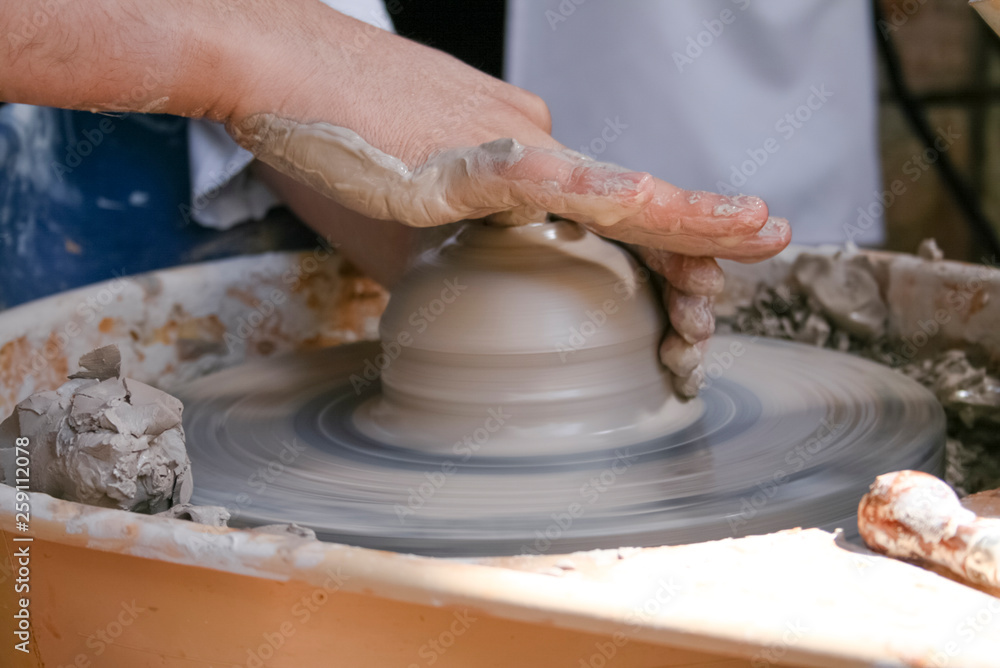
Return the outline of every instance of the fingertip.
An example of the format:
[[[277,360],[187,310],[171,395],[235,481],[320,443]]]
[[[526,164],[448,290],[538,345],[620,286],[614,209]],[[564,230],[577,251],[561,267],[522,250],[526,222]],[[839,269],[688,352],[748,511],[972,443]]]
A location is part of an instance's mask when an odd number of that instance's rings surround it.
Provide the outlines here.
[[[689,376],[674,376],[673,383],[675,391],[681,398],[688,399],[692,399],[696,397],[704,384],[706,376],[703,365],[698,365]]]
[[[659,356],[661,363],[677,376],[689,376],[697,366],[702,363],[705,347],[702,343],[692,345],[685,340],[675,331],[671,331],[663,340],[659,349]]]
[[[679,254],[667,254],[666,260],[661,262],[662,274],[670,285],[688,294],[709,297],[720,294],[724,288],[724,273],[713,257],[698,257]]]
[[[670,290],[667,309],[671,325],[683,339],[692,345],[709,338],[715,330],[715,318],[712,309],[712,301],[709,297],[686,294],[678,290]]]
[[[766,225],[769,217],[769,210],[767,204],[758,197],[746,195],[726,196],[718,195],[716,201],[711,203],[711,218],[717,223],[729,223],[728,227],[734,235],[740,235],[751,234],[760,230]]]
[[[755,263],[775,256],[787,247],[792,239],[792,232],[790,224],[787,219],[776,217],[769,217],[764,226],[753,236],[742,241],[738,249],[738,253],[733,255],[728,258],[744,263]]]

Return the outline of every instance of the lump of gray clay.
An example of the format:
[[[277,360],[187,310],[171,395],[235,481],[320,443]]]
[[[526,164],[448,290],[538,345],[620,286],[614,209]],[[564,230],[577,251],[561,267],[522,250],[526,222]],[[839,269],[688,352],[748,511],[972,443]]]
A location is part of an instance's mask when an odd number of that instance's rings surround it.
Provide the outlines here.
[[[792,275],[797,287],[821,306],[826,316],[840,328],[866,341],[875,339],[885,334],[888,311],[867,258],[862,256],[846,259],[803,253],[796,260],[792,268]]]
[[[183,406],[179,400],[166,393],[133,379],[120,377],[120,356],[116,348],[112,346],[94,351],[80,359],[84,370],[56,390],[36,393],[19,403],[12,414],[0,425],[0,481],[12,484],[14,475],[14,443],[17,436],[30,439],[30,489],[63,499],[98,506],[150,513],[160,512],[190,499],[193,484],[181,420]]]

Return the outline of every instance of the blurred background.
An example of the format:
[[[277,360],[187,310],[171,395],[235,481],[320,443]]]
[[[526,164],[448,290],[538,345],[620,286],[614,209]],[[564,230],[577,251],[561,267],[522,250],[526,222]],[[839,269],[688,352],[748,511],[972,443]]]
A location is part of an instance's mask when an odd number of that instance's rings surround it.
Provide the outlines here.
[[[952,124],[959,135],[949,153],[957,168],[982,203],[983,211],[997,230],[1000,213],[1000,39],[963,0],[926,0],[904,25],[890,33],[899,55],[902,72],[916,100],[924,107],[931,127]],[[888,249],[912,252],[923,237],[935,237],[948,258],[983,261],[982,252],[974,240],[958,200],[949,192],[937,170],[930,170],[917,187],[906,193],[886,214]],[[890,83],[884,58],[880,58],[880,146],[884,184],[903,177],[904,165],[924,148],[905,121],[899,100]],[[904,0],[879,0],[885,15],[904,10]]]

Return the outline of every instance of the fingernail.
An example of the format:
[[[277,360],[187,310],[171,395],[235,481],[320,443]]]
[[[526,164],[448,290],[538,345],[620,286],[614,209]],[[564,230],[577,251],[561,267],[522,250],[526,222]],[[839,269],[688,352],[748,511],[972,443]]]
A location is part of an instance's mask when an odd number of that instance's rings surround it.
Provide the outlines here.
[[[783,237],[789,225],[787,220],[778,217],[770,216],[763,227],[758,231],[757,236],[761,238],[778,238]]]

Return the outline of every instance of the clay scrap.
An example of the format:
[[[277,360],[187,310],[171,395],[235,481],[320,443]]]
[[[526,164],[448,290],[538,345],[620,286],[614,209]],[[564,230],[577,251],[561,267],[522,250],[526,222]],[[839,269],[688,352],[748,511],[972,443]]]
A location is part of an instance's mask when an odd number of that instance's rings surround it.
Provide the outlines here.
[[[217,527],[226,527],[232,513],[222,506],[196,505],[188,503],[180,503],[164,511],[157,513],[158,516],[191,521],[200,524]]]
[[[15,474],[15,439],[28,438],[30,457],[29,485],[31,491],[43,492],[58,498],[98,506],[151,513],[161,512],[190,499],[193,485],[181,419],[183,405],[176,398],[141,382],[120,376],[121,355],[114,345],[85,354],[79,362],[83,368],[58,389],[38,392],[19,403],[0,427],[0,455],[0,481],[12,485]]]
[[[948,416],[948,442],[945,479],[962,494],[1000,486],[1000,464],[996,456],[996,431],[1000,421],[1000,376],[996,372],[996,363],[960,348],[938,350],[938,342],[924,331],[900,339],[898,324],[889,325],[886,269],[863,254],[840,253],[832,256],[801,252],[790,267],[787,277],[773,285],[762,282],[739,303],[734,314],[719,320],[718,331],[789,340],[854,354],[893,368],[921,383],[935,394]],[[943,262],[941,253],[931,238],[922,242],[919,253],[925,262]],[[959,285],[974,286],[977,274],[960,274],[974,278],[956,279]],[[964,292],[948,292],[972,300],[971,287]],[[920,290],[908,294],[911,299],[925,299]],[[926,343],[934,339],[934,345],[913,345],[913,341]]]

